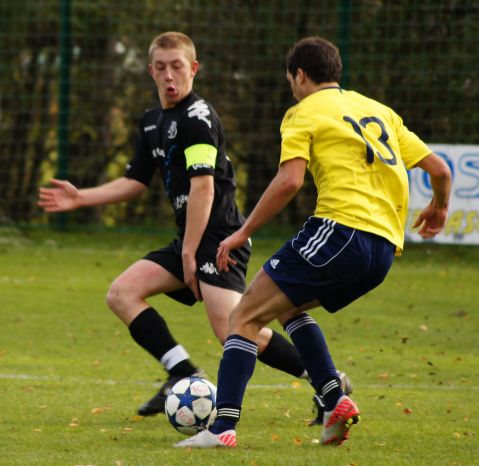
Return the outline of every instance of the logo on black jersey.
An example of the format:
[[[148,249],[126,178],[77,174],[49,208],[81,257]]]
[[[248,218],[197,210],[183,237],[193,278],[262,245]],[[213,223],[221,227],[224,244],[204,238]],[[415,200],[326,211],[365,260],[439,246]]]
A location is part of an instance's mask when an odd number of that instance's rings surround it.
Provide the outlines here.
[[[144,132],[148,132],[153,130],[156,129],[156,125],[150,125],[148,126],[147,126],[143,128],[144,130]]]
[[[177,123],[176,121],[172,121],[168,130],[168,137],[169,139],[173,139],[176,137],[177,133]]]
[[[153,158],[155,158],[160,157],[165,158],[165,154],[164,150],[159,148],[156,148],[152,150],[152,154]]]
[[[210,116],[210,112],[209,108],[206,103],[202,100],[198,100],[188,108],[188,116],[191,118],[196,117],[200,120],[205,122],[211,129],[211,121],[206,117]]]
[[[185,204],[187,204],[188,200],[188,195],[184,194],[181,194],[174,199],[173,203],[173,207],[175,210],[179,210],[182,209]]]

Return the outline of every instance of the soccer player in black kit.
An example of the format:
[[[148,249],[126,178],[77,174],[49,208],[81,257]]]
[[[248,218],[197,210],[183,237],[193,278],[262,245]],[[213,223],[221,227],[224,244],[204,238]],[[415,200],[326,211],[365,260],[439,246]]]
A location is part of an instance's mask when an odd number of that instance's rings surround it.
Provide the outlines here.
[[[170,388],[182,377],[204,374],[194,365],[184,347],[175,340],[162,316],[147,303],[147,298],[162,292],[187,306],[203,300],[212,329],[222,344],[227,336],[228,317],[231,311],[238,303],[245,288],[246,269],[250,254],[250,243],[233,252],[236,263],[228,272],[219,272],[214,264],[219,243],[240,228],[244,220],[235,203],[236,188],[234,170],[225,152],[224,131],[220,119],[211,105],[193,92],[193,80],[199,68],[194,45],[190,38],[179,32],[167,32],[155,37],[149,48],[149,72],[157,86],[160,106],[146,111],[139,124],[139,139],[134,157],[127,166],[124,176],[94,188],[78,189],[65,180],[51,180],[52,187],[40,189],[39,205],[47,212],[67,211],[82,207],[107,204],[134,199],[146,190],[155,172],[159,171],[175,214],[178,236],[167,246],[152,252],[133,264],[114,280],[107,294],[107,303],[112,310],[128,327],[133,339],[161,363],[168,374],[168,379],[153,398],[139,408],[138,413],[145,416],[164,412],[164,402]],[[308,377],[295,347],[277,332],[265,327],[258,336],[259,360],[273,367],[297,377]],[[322,410],[315,395],[316,404],[319,410],[317,419],[322,420]],[[348,378],[341,373],[346,390],[350,390]]]

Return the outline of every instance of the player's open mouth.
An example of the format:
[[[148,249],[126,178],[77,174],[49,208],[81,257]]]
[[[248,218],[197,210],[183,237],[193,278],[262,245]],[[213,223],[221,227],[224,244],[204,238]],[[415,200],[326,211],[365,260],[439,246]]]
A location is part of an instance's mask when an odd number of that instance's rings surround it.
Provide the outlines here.
[[[176,88],[173,86],[167,86],[166,89],[166,93],[169,94],[176,94],[177,92]]]

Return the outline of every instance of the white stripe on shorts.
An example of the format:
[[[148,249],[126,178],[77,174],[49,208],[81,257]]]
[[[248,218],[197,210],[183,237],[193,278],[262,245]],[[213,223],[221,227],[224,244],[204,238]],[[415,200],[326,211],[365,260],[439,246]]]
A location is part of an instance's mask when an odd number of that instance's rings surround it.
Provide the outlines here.
[[[315,235],[308,241],[307,245],[300,249],[300,253],[302,254],[304,258],[308,260],[315,255],[318,251],[327,241],[331,235],[334,231],[335,221],[327,219],[324,224],[320,227]],[[314,241],[311,244],[311,239]]]

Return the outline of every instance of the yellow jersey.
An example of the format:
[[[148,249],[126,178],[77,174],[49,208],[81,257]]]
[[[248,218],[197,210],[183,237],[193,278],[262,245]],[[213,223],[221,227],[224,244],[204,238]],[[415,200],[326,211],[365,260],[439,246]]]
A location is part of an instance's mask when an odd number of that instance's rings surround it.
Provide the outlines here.
[[[306,97],[286,112],[281,125],[282,142],[280,164],[295,158],[306,159],[317,190],[317,200],[314,216],[328,218],[347,226],[379,235],[393,242],[399,255],[404,245],[404,232],[409,196],[407,171],[432,152],[415,134],[407,129],[402,120],[391,108],[353,91],[348,91],[332,86],[318,91]]]

